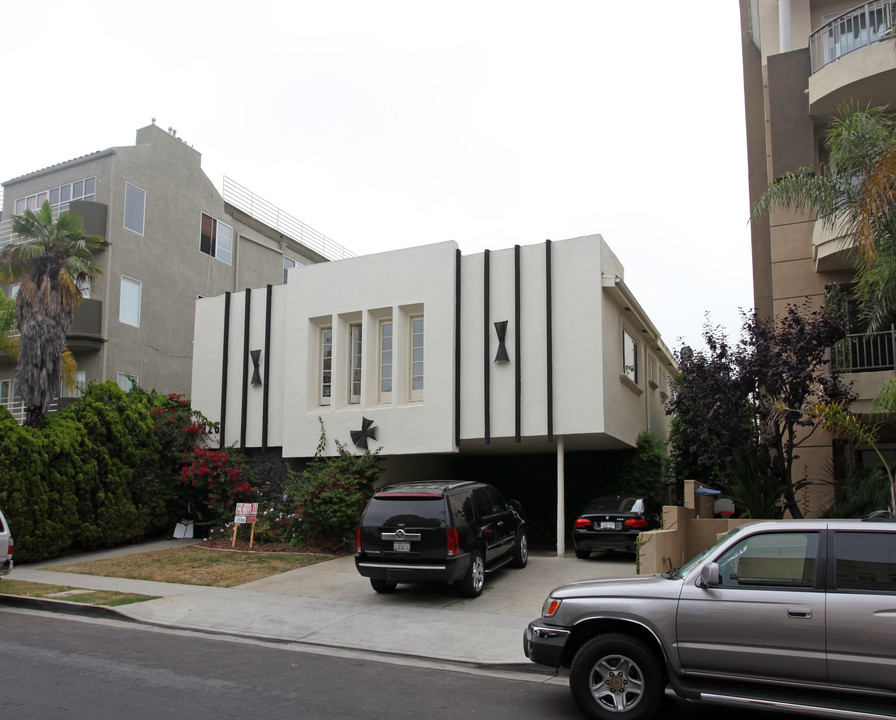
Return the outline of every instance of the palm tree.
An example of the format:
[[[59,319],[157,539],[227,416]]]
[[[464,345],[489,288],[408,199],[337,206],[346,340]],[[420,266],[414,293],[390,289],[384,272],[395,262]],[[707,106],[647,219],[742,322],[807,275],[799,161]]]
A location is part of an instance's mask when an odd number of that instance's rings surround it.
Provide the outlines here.
[[[896,119],[882,108],[870,108],[866,110],[844,106],[829,127],[825,143],[830,159],[817,173],[811,168],[804,168],[795,174],[789,174],[769,186],[753,208],[752,215],[756,220],[776,208],[801,211],[811,210],[817,212],[819,221],[835,231],[837,236],[850,238],[854,242],[857,290],[869,331],[876,331],[896,310]]]
[[[26,424],[35,425],[47,411],[52,400],[60,391],[62,354],[75,309],[82,299],[81,287],[91,284],[102,271],[101,267],[93,262],[93,254],[101,247],[103,240],[96,236],[85,236],[81,216],[65,211],[54,220],[50,204],[46,201],[37,213],[27,209],[22,216],[13,216],[12,231],[26,240],[8,245],[0,251],[0,281],[12,282],[21,280],[21,285],[16,300],[16,318],[19,332],[18,359],[16,370],[16,384],[27,408]]]

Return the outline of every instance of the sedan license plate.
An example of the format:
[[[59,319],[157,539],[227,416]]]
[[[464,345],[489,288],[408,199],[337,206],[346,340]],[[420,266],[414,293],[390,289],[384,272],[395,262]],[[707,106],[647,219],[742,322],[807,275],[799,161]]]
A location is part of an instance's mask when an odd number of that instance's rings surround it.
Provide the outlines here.
[[[600,524],[600,529],[615,529],[615,522],[611,521],[602,521]]]
[[[393,550],[397,552],[409,552],[411,548],[409,542],[403,542],[393,541]]]

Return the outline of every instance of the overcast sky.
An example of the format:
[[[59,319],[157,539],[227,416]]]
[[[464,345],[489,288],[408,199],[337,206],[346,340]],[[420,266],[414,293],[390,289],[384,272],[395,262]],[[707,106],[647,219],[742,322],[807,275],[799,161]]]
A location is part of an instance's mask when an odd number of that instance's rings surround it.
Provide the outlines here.
[[[224,174],[360,255],[454,239],[465,254],[601,233],[625,267],[625,280],[672,349],[699,344],[705,317],[738,335],[740,308],[752,308],[745,136],[738,4],[733,0],[551,1],[313,0],[125,3],[118,0],[44,1],[4,28],[0,56],[12,80],[0,118],[0,179],[4,180],[106,147],[134,144],[136,129],[156,119],[202,153],[202,166],[220,191]]]

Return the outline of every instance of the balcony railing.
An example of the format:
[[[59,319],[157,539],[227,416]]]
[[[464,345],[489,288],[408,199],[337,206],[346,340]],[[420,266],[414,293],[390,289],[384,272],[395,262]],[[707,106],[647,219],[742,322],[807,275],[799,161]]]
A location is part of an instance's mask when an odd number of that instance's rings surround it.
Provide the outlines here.
[[[223,197],[225,201],[249,214],[253,218],[262,222],[331,260],[343,259],[356,256],[355,254],[318,231],[304,223],[225,176],[223,183]]]
[[[23,424],[27,415],[27,410],[24,402],[21,396],[17,393],[11,398],[7,396],[0,397],[0,407],[5,407],[19,424]],[[77,381],[74,388],[67,388],[63,386],[59,397],[53,399],[50,404],[48,412],[53,413],[59,409],[59,402],[61,398],[70,399],[75,399],[80,398],[87,386],[87,382]]]
[[[891,325],[889,330],[871,334],[857,334],[849,335],[832,348],[832,359],[835,366],[842,372],[852,373],[896,370],[896,325]]]
[[[8,219],[0,222],[0,248],[13,243],[25,241],[25,239],[13,233],[12,228],[12,219]],[[70,204],[68,202],[55,205],[52,207],[54,220],[62,212],[69,210]]]
[[[892,0],[876,0],[856,7],[843,13],[812,33],[809,40],[812,73],[854,51],[894,36],[893,20],[896,15],[896,3]]]

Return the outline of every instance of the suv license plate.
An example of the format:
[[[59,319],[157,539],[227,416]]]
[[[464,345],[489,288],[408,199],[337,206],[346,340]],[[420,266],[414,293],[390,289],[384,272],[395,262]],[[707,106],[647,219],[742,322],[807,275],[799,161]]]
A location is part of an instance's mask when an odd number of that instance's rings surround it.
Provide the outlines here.
[[[393,550],[397,552],[410,552],[410,542],[403,542],[393,541]]]
[[[615,529],[615,522],[611,521],[602,521],[600,524],[600,529]]]

